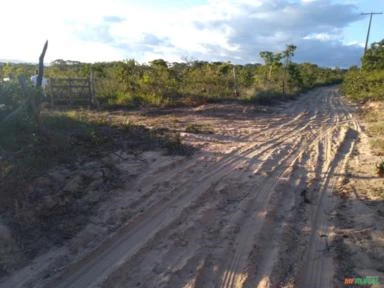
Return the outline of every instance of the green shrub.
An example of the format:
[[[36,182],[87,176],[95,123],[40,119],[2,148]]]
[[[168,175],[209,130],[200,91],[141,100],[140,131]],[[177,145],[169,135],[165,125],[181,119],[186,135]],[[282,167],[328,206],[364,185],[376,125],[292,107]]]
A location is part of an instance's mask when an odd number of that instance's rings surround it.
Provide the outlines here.
[[[365,71],[353,70],[348,72],[345,78],[341,88],[342,93],[347,97],[352,100],[356,101],[379,100],[384,101],[384,70],[374,71]]]
[[[11,81],[7,82],[0,82],[0,120],[4,118],[10,112],[15,109],[22,103],[24,99],[20,86],[17,82]]]
[[[272,90],[264,90],[256,92],[256,95],[252,96],[247,99],[248,102],[256,104],[265,105],[271,105],[275,103],[277,101],[284,100],[288,100],[294,98],[294,95],[291,94],[285,95],[280,92]]]
[[[352,100],[357,101],[377,100],[384,101],[384,40],[381,41],[372,44],[365,54],[362,60],[362,70],[355,68],[349,70],[345,78],[341,90],[346,96]]]

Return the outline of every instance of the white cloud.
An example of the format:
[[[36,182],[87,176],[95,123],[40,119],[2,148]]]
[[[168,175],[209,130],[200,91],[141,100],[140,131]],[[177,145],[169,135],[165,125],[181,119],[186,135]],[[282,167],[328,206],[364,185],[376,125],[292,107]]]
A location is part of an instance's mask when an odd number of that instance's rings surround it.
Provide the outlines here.
[[[30,1],[24,0],[13,0],[2,6],[4,11],[0,20],[0,27],[7,27],[2,33],[3,40],[0,49],[0,58],[24,59],[30,61],[36,61],[45,39],[49,39],[50,45],[47,54],[48,62],[58,58],[86,61],[108,61],[134,57],[140,61],[147,61],[156,58],[163,58],[170,61],[180,60],[185,56],[196,59],[230,61],[242,63],[259,61],[258,54],[261,50],[277,51],[285,48],[285,44],[293,43],[306,49],[297,49],[297,59],[328,65],[328,59],[321,58],[322,53],[316,53],[319,48],[318,42],[322,42],[321,49],[337,49],[349,51],[348,57],[354,57],[350,62],[354,62],[358,57],[360,45],[350,46],[342,44],[344,27],[359,18],[354,5],[336,4],[329,0],[315,1],[303,0],[210,0],[205,4],[187,8],[158,6],[154,10],[147,4],[134,4],[127,0],[111,0],[107,2],[99,0],[65,1],[41,0]],[[335,61],[346,63],[348,62],[340,56]],[[312,50],[314,53],[303,53]]]
[[[321,41],[325,41],[336,40],[340,38],[339,35],[334,35],[327,33],[315,33],[306,36],[302,38],[306,40],[311,39],[315,39]]]
[[[365,42],[359,41],[350,41],[345,44],[348,46],[358,46],[362,48],[366,47],[365,46]]]

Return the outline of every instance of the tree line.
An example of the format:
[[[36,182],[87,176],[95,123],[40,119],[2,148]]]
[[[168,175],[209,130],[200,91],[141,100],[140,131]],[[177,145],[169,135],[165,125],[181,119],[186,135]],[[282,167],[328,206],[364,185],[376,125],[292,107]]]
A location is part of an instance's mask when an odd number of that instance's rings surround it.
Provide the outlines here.
[[[158,106],[177,105],[193,105],[213,101],[219,101],[225,99],[238,99],[250,101],[267,103],[277,99],[291,98],[299,93],[320,85],[325,85],[341,82],[343,75],[343,71],[339,69],[323,68],[311,63],[303,63],[299,64],[292,61],[297,46],[287,45],[286,49],[278,53],[267,51],[260,52],[260,56],[264,60],[264,64],[251,64],[239,65],[228,62],[212,62],[202,61],[174,62],[170,63],[162,59],[157,59],[145,64],[141,64],[132,59],[112,62],[84,63],[78,61],[56,60],[49,64],[45,69],[45,77],[51,78],[80,77],[89,77],[91,70],[95,76],[97,98],[103,106],[116,105],[136,106],[149,104]],[[1,63],[0,68],[0,79],[10,78],[10,82],[0,82],[0,101],[5,102],[15,100],[20,100],[20,94],[13,80],[22,75],[29,77],[34,74],[36,66],[31,64],[23,64]]]

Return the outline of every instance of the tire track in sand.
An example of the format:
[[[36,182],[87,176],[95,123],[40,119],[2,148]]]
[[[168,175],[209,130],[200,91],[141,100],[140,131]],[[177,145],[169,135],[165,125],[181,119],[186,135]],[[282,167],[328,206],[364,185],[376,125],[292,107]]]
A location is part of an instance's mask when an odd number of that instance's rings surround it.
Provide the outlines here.
[[[286,156],[270,163],[274,163],[266,177],[260,178],[260,182],[253,194],[249,194],[244,201],[246,213],[240,219],[241,223],[239,232],[234,239],[234,251],[224,249],[228,261],[220,268],[221,277],[217,283],[217,287],[242,287],[245,280],[244,276],[248,270],[249,255],[264,223],[269,201],[273,195],[273,191],[281,177],[290,177],[288,172],[317,136],[315,131],[323,125],[330,125],[332,121],[328,121],[316,108],[312,112],[311,101],[304,97],[304,105],[297,101],[291,112],[296,111],[294,117],[286,115],[287,122],[275,126],[263,136],[265,142],[258,138],[261,132],[253,134],[250,138],[251,143],[246,143],[223,157],[218,163],[213,163],[208,167],[200,165],[200,161],[195,160],[192,165],[186,165],[182,171],[176,169],[166,173],[168,179],[179,178],[183,177],[183,181],[175,182],[170,191],[171,199],[161,200],[155,203],[142,215],[137,217],[134,222],[124,228],[117,236],[112,238],[93,254],[79,263],[71,267],[58,281],[56,287],[94,287],[105,280],[109,275],[138,253],[140,249],[158,236],[165,237],[167,229],[179,218],[181,214],[206,195],[235,170],[248,166],[247,170],[251,169],[256,165],[262,165],[280,147],[287,143],[292,145]],[[188,261],[181,266],[198,265],[203,268],[210,261],[201,259],[207,259],[207,251],[197,249],[192,251]],[[204,169],[205,174],[194,179],[188,179],[187,173],[190,169]],[[192,287],[205,282],[203,277],[190,281]],[[330,160],[331,154],[326,154],[329,165],[336,167],[339,162]],[[317,102],[323,97],[320,89],[314,94]],[[330,175],[336,171],[335,168],[326,170]],[[327,99],[324,105],[329,105],[331,99]],[[316,211],[314,219],[321,218]],[[308,142],[300,141],[304,138],[308,138]],[[308,260],[313,256],[309,251]],[[243,177],[239,177],[239,181],[245,181]],[[343,147],[349,147],[347,142]],[[148,188],[147,193],[153,190]],[[173,259],[170,263],[177,262]],[[180,271],[185,268],[180,267]]]
[[[255,157],[261,153],[265,153],[271,147],[267,147],[258,154],[256,147],[263,147],[263,144],[252,144],[240,149],[242,154],[240,156],[233,153],[222,161],[211,171],[199,179],[193,179],[193,184],[200,183],[191,190],[183,189],[184,191],[177,194],[175,198],[165,202],[156,203],[156,207],[151,208],[149,213],[142,217],[138,217],[137,221],[131,225],[126,226],[124,231],[130,231],[129,236],[122,232],[120,236],[114,239],[110,239],[103,246],[102,252],[98,249],[87,258],[71,267],[63,276],[59,277],[57,282],[58,287],[85,287],[95,285],[102,282],[109,274],[120,266],[130,257],[136,253],[141,246],[152,238],[160,228],[166,226],[169,222],[178,217],[182,210],[192,202],[198,199],[199,195],[206,191],[228,174],[240,163],[246,162],[249,157]],[[269,141],[267,146],[276,147],[281,143],[281,134]],[[302,115],[298,115],[292,122],[296,122],[302,118]],[[280,141],[275,143],[275,139]]]

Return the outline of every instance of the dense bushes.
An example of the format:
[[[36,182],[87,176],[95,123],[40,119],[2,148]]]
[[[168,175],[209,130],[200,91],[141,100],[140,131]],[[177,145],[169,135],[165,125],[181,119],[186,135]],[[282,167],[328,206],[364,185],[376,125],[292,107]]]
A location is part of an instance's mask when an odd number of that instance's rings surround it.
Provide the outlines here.
[[[99,100],[106,105],[113,104],[135,106],[141,104],[162,105],[160,106],[198,104],[226,99],[252,99],[262,103],[270,102],[274,99],[290,98],[291,96],[320,85],[334,84],[341,81],[344,72],[336,69],[322,68],[315,65],[306,63],[302,64],[291,64],[287,67],[277,67],[269,79],[267,66],[258,64],[234,65],[230,63],[216,62],[211,63],[199,61],[188,63],[167,63],[162,59],[153,61],[148,65],[140,65],[131,60],[125,62],[105,63],[94,64],[92,68],[96,71],[97,85],[97,95]],[[263,99],[268,97],[274,95],[269,99]]]
[[[373,43],[370,49],[368,49],[362,60],[362,69],[352,68],[347,73],[342,86],[342,92],[349,98],[356,101],[377,100],[384,100],[384,39],[381,42]]]
[[[342,79],[343,71],[337,69],[321,68],[310,63],[297,64],[291,62],[274,66],[272,72],[268,65],[253,64],[237,65],[225,62],[216,62],[194,61],[186,63],[169,63],[161,59],[157,59],[147,64],[140,64],[133,60],[88,64],[72,61],[56,60],[46,67],[45,76],[49,78],[76,77],[87,77],[92,70],[96,80],[96,95],[100,103],[104,106],[116,105],[129,106],[136,106],[148,104],[159,106],[182,105],[191,105],[226,99],[252,99],[258,102],[268,103],[278,98],[283,99],[320,85],[332,84]],[[19,65],[6,64],[7,69],[3,69],[2,75],[15,80],[18,75],[23,75],[29,78],[27,72],[32,74],[30,65],[26,65],[27,69],[21,69]],[[16,99],[20,93],[16,89],[6,97]],[[6,100],[0,99],[0,105]],[[268,100],[269,95],[274,96]],[[0,62],[0,71],[2,67]]]
[[[360,71],[356,67],[349,70],[345,77],[342,87],[342,91],[345,95],[345,96],[354,101],[364,102],[369,101],[384,101],[384,39],[381,42],[375,43],[367,51],[365,55],[362,59],[362,67]],[[362,117],[366,123],[367,131],[372,138],[371,141],[371,147],[374,154],[378,156],[384,155],[384,119],[382,111],[384,107],[383,102],[377,102],[362,106]]]
[[[346,96],[352,100],[356,101],[363,100],[361,101],[372,100],[384,100],[384,70],[372,71],[360,71],[355,69],[348,72],[345,77],[344,82],[342,86],[342,91]]]
[[[7,114],[18,106],[20,105],[23,100],[22,92],[20,86],[17,82],[0,82],[0,120],[4,118]]]

